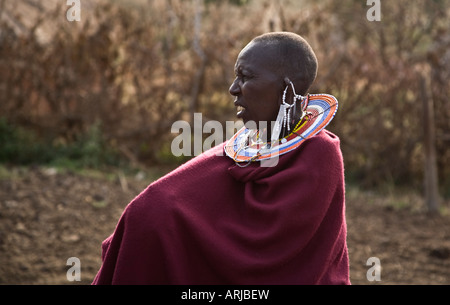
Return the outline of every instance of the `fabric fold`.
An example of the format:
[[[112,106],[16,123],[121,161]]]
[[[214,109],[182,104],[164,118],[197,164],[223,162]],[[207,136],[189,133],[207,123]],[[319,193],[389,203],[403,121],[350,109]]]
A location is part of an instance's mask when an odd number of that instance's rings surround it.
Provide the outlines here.
[[[350,284],[348,255],[346,241],[345,202],[343,163],[338,137],[324,130],[315,136],[305,141],[299,148],[280,157],[275,167],[260,167],[258,161],[242,169],[223,153],[224,143],[194,158],[167,175],[152,183],[126,207],[113,234],[102,243],[102,265],[92,284]]]

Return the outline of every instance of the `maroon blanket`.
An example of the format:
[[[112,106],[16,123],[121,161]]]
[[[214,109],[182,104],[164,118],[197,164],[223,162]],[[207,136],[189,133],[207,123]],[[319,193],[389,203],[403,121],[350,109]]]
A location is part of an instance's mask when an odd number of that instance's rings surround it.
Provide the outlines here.
[[[92,284],[350,284],[345,220],[343,163],[338,137],[325,130],[304,143],[297,149],[280,157],[277,167],[261,167],[257,162],[245,168],[239,167],[229,158],[223,154],[223,144],[216,147],[198,156],[151,184],[126,207],[113,234],[102,243],[102,266]]]

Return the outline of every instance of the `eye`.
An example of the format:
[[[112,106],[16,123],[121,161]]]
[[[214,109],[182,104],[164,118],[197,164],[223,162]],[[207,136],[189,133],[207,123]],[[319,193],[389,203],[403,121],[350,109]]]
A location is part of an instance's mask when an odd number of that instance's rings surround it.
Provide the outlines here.
[[[240,82],[244,83],[251,79],[252,77],[250,73],[243,69],[237,69],[239,70],[235,71],[236,80]]]
[[[238,75],[237,74],[237,78],[244,83],[250,79],[251,77],[249,75],[242,73]]]

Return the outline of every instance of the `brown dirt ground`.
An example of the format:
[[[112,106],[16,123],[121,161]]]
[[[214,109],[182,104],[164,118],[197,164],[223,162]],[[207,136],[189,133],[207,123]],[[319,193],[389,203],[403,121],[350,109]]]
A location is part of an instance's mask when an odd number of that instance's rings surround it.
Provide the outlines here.
[[[118,171],[106,175],[93,172],[75,173],[57,171],[51,168],[6,168],[0,170],[0,284],[90,284],[101,264],[101,243],[113,230],[126,204],[152,181],[157,175],[148,175],[142,180],[142,172],[136,176],[124,176]],[[424,212],[422,199],[412,191],[401,194],[397,191],[382,195],[371,192],[361,191],[354,187],[347,187],[347,198],[348,245],[351,265],[350,270],[352,284],[450,284],[450,201],[443,201],[443,215],[431,217]],[[66,275],[70,267],[65,264],[70,257],[78,257],[81,262],[81,282],[68,282]],[[369,268],[366,264],[369,257],[379,257],[381,265],[381,281],[368,281],[366,275]]]

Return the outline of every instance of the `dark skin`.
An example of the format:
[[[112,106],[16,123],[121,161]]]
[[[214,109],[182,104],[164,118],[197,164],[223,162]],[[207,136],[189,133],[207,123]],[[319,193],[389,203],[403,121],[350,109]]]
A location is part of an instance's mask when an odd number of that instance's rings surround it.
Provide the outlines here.
[[[282,100],[283,92],[290,83],[289,78],[284,75],[282,69],[277,64],[277,59],[279,55],[276,48],[263,47],[260,43],[251,42],[240,52],[235,65],[235,73],[236,77],[229,89],[230,94],[236,97],[234,103],[238,108],[237,117],[242,119],[247,128],[252,129],[271,126],[271,122],[276,120]],[[286,97],[286,101],[291,105],[293,94],[291,88],[289,87]],[[297,107],[294,123],[295,124],[300,116],[300,107]],[[270,128],[268,128],[268,133],[266,139],[270,139]]]

